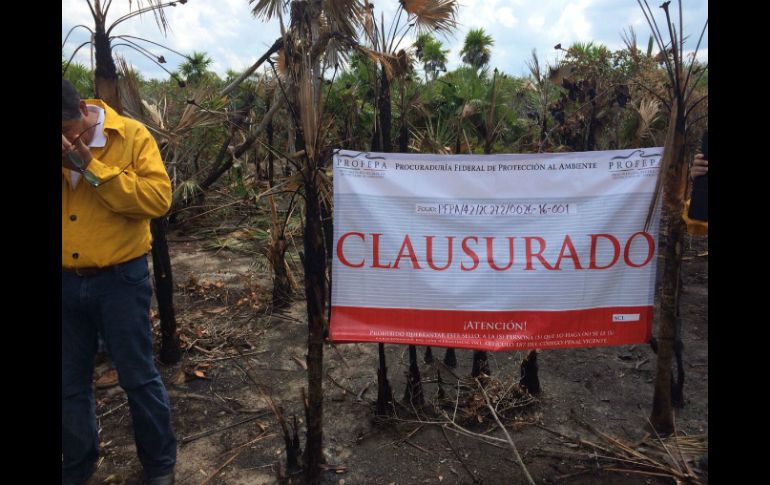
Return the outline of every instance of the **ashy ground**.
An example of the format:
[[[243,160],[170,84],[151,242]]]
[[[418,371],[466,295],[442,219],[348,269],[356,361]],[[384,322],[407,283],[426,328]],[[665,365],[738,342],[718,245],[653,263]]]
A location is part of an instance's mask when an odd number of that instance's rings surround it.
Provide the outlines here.
[[[193,240],[171,233],[177,319],[186,351],[181,364],[159,367],[170,394],[175,430],[179,441],[177,484],[278,484],[280,475],[297,484],[299,479],[284,468],[286,457],[282,431],[264,396],[268,394],[281,407],[290,425],[295,416],[304,443],[303,387],[307,386],[304,365],[307,330],[303,295],[298,293],[292,306],[280,312],[266,312],[271,288],[268,269],[257,248],[228,248],[219,241]],[[708,482],[706,451],[708,431],[708,256],[706,239],[691,239],[686,247],[682,306],[686,405],[676,413],[677,439],[667,439],[665,448],[646,425],[651,408],[656,357],[649,345],[542,351],[538,357],[542,394],[534,398],[517,393],[522,352],[490,353],[491,376],[486,386],[528,470],[536,483],[592,484],[674,484],[661,470],[690,475],[704,484]],[[386,345],[389,377],[397,403],[390,419],[374,419],[374,403],[377,391],[377,344],[347,344],[325,347],[324,441],[328,466],[324,479],[327,484],[526,484],[523,470],[488,410],[476,383],[470,379],[472,351],[457,351],[458,367],[452,370],[423,360],[424,348],[418,348],[426,405],[417,407],[402,401],[408,366],[407,346]],[[124,392],[118,386],[97,391],[102,456],[91,484],[141,484],[141,467],[135,453],[130,415]],[[439,362],[445,349],[432,349]],[[153,319],[157,336],[159,322]]]

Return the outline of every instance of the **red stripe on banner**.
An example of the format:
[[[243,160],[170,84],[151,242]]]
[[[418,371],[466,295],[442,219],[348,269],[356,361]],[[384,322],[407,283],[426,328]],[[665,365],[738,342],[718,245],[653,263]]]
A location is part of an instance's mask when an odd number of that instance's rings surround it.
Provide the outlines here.
[[[634,344],[648,342],[651,336],[653,306],[616,307],[561,311],[471,311],[404,309],[333,306],[331,314],[330,339],[335,342],[373,342],[489,350],[510,350],[587,347]]]

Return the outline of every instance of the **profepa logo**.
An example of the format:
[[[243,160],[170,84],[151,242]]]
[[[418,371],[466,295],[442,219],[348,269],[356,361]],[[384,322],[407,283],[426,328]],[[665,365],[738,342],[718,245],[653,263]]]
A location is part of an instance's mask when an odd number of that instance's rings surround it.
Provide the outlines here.
[[[643,150],[636,150],[625,156],[617,156],[612,158],[608,163],[608,169],[614,178],[628,177],[651,176],[657,175],[657,170],[660,166],[662,153],[647,153]]]
[[[352,155],[337,153],[336,156],[336,166],[339,168],[359,171],[364,170],[384,171],[388,169],[385,157],[379,156],[375,156],[367,152],[360,152]]]

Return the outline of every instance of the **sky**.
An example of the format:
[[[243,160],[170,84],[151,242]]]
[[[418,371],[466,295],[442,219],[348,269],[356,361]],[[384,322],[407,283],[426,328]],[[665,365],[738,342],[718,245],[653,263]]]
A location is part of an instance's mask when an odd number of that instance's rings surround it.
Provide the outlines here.
[[[602,43],[612,50],[624,48],[621,34],[631,26],[635,30],[640,48],[645,49],[651,32],[640,7],[634,0],[461,0],[457,18],[458,28],[450,37],[436,36],[449,50],[447,68],[451,70],[462,65],[460,53],[465,36],[470,29],[482,27],[495,40],[489,66],[515,76],[528,76],[527,62],[535,48],[542,64],[556,62],[560,53],[553,48],[558,43],[566,47],[575,42]],[[167,46],[182,53],[205,52],[214,62],[209,68],[223,77],[228,69],[242,71],[254,63],[280,35],[278,19],[265,22],[252,16],[249,0],[189,0],[186,4],[164,9],[171,28],[165,37],[159,30],[151,13],[132,18],[118,25],[111,34],[141,37]],[[708,0],[681,0],[684,12],[683,32],[690,37],[685,42],[685,51],[692,52],[708,17]],[[72,27],[82,23],[92,28],[93,22],[86,0],[62,0],[62,43]],[[166,79],[168,75],[155,64],[134,50],[118,45],[114,50],[148,78]],[[68,59],[80,44],[89,40],[90,33],[81,27],[73,30],[63,47],[63,56]],[[378,20],[383,12],[387,26],[394,19],[399,5],[398,0],[373,0]],[[144,47],[167,60],[166,68],[173,71],[186,59],[155,45],[143,43]],[[108,14],[108,24],[130,11],[130,3],[136,11],[136,1],[115,0]],[[91,66],[91,53],[87,46],[79,50],[74,60],[87,66]],[[665,24],[664,12],[659,7],[663,0],[653,0],[650,4],[659,25]],[[708,31],[707,27],[697,56],[700,61],[708,61]],[[671,2],[670,8],[678,24],[678,2]],[[406,36],[401,47],[408,47],[414,40],[414,36]]]

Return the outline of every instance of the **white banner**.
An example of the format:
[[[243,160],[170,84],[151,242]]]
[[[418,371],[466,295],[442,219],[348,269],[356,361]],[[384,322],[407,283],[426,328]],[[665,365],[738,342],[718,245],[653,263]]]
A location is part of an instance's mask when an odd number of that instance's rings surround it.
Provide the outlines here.
[[[331,338],[336,341],[372,341],[490,349],[567,347],[627,344],[647,341],[650,335],[655,277],[658,217],[647,233],[643,229],[658,173],[662,147],[613,151],[507,155],[431,155],[338,151],[334,157],[334,243]]]

